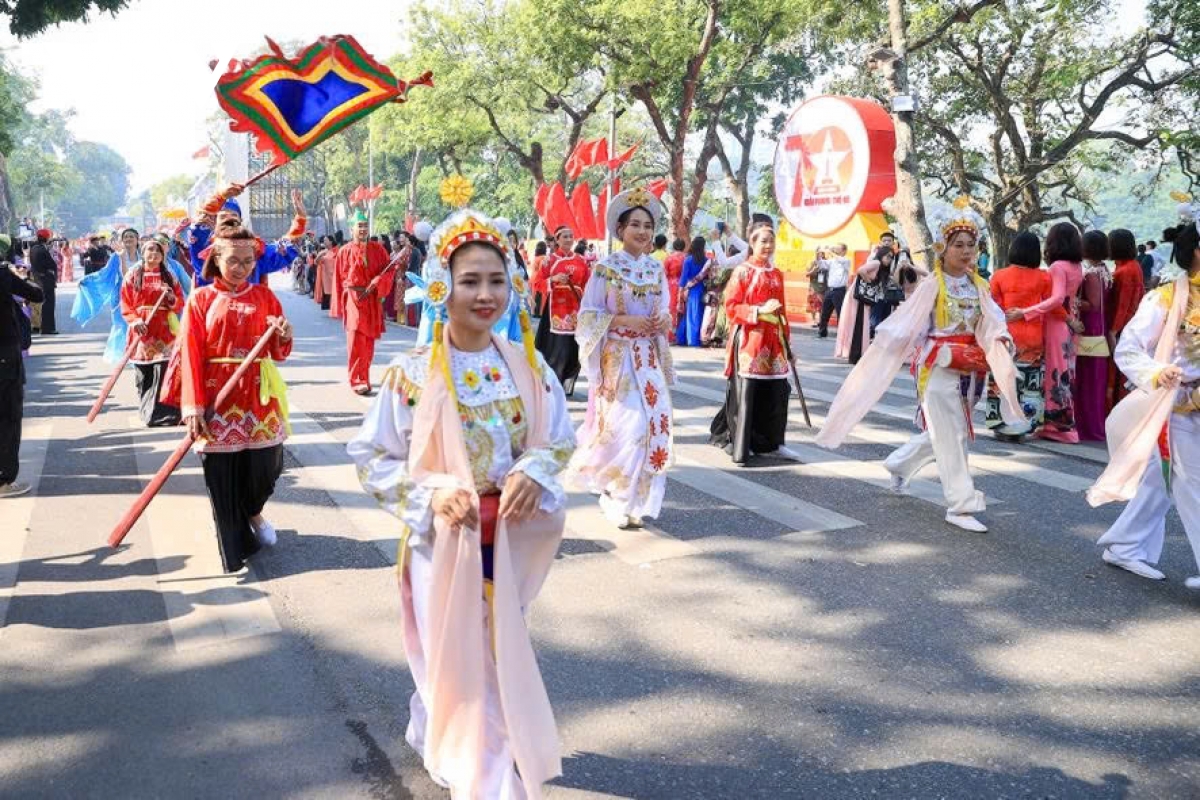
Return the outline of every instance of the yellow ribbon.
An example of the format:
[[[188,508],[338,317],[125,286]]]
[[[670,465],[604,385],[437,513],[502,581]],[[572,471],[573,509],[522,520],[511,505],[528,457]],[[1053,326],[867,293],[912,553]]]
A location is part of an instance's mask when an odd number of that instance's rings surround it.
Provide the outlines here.
[[[267,405],[271,398],[275,398],[278,402],[281,415],[288,435],[292,434],[290,423],[287,396],[287,386],[275,362],[269,358],[258,358],[260,383],[259,392],[259,400],[262,405]],[[242,359],[227,357],[210,358],[208,363],[231,364],[242,364]]]
[[[167,318],[169,330],[173,336],[177,336],[179,331],[179,320],[177,315],[173,312],[169,312]]]

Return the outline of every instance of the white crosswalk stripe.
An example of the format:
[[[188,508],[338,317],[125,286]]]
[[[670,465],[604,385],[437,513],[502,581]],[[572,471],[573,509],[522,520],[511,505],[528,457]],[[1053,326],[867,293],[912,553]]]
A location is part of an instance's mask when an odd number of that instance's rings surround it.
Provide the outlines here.
[[[23,431],[20,453],[19,478],[31,486],[30,492],[22,496],[0,500],[3,505],[4,519],[3,532],[0,536],[0,638],[4,634],[9,604],[18,579],[18,572],[38,494],[38,489],[53,431],[52,420],[39,419],[27,424]]]

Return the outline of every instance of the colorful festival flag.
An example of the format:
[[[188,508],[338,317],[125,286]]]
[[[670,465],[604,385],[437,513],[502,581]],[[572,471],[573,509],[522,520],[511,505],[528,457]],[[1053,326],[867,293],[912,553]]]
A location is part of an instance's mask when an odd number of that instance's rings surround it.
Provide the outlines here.
[[[230,62],[228,71],[219,78],[216,88],[218,103],[232,119],[230,130],[255,134],[258,151],[270,153],[275,166],[284,163],[390,102],[404,102],[409,88],[416,85],[433,86],[432,73],[428,72],[412,82],[400,80],[385,66],[366,53],[352,36],[340,35],[322,38],[302,50],[293,58],[288,58],[270,38],[266,39],[271,52],[252,61]]]

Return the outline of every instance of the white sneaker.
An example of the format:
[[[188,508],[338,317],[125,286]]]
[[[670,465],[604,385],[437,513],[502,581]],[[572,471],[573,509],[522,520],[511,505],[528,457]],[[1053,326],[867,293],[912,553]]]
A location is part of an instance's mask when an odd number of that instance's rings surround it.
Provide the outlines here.
[[[1108,564],[1125,570],[1142,577],[1156,581],[1165,580],[1165,574],[1142,560],[1121,558],[1113,553],[1110,549],[1106,548],[1102,553],[1102,560]]]
[[[801,456],[795,451],[784,445],[782,445],[772,453],[772,455],[789,460],[797,462],[802,462]]]
[[[264,518],[262,522],[257,524],[252,521],[250,523],[253,533],[260,544],[266,547],[270,547],[275,545],[277,541],[277,535],[275,530],[271,524]]]
[[[970,515],[960,514],[956,514],[948,512],[945,516],[945,521],[950,524],[968,532],[984,533],[988,531],[988,528],[974,517]]]
[[[16,497],[28,493],[31,488],[29,484],[14,481],[6,484],[0,484],[0,498],[5,498]]]
[[[1195,590],[1200,591],[1200,576],[1193,576],[1185,579],[1184,583],[1185,587],[1191,590]]]

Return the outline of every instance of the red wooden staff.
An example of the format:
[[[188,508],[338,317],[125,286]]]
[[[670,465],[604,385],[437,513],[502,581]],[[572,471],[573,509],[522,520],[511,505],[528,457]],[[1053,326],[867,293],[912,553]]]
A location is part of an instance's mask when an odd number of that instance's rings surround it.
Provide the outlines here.
[[[131,357],[142,337],[131,329],[132,338],[127,347],[123,357],[101,388],[99,395],[87,415],[87,423],[92,423],[100,412],[104,403],[110,394],[121,374]],[[170,289],[164,289],[158,301],[151,310],[148,316],[143,322],[147,323],[154,317],[168,297],[173,294]]]
[[[113,530],[108,539],[109,547],[117,548],[192,446],[196,438],[189,432],[159,470],[129,510]],[[267,329],[218,393],[212,405],[213,412],[223,405],[238,383],[261,356],[269,344],[272,337],[281,329],[279,323],[272,323]]]

